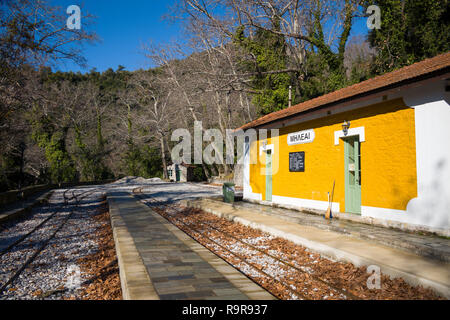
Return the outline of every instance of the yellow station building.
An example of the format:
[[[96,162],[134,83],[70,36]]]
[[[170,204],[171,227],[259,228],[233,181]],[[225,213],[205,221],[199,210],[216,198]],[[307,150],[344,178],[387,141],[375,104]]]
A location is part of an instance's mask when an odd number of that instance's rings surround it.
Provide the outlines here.
[[[395,71],[270,114],[249,123],[240,128],[246,132],[243,173],[244,199],[263,203],[291,207],[327,210],[334,183],[335,187],[332,202],[332,211],[335,216],[354,216],[372,223],[380,223],[404,228],[423,229],[449,236],[450,204],[450,52]],[[251,140],[250,129],[255,129],[258,133],[256,138]],[[266,129],[268,133],[265,138],[260,129]]]

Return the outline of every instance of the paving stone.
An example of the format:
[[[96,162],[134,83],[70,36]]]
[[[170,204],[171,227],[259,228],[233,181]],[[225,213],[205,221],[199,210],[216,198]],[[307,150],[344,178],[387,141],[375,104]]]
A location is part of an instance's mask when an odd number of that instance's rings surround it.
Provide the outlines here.
[[[262,215],[256,208],[255,210],[208,199],[202,199],[183,203],[183,204],[204,210],[243,224],[269,233],[277,237],[281,237],[334,260],[350,262],[357,266],[363,266],[376,265],[380,267],[383,273],[392,277],[401,277],[407,282],[414,286],[420,285],[431,288],[439,294],[445,297],[450,297],[450,270],[447,263],[435,259],[431,259],[426,255],[431,252],[426,252],[420,254],[380,243],[360,237],[351,236],[330,230],[322,230],[318,227],[287,221],[278,215]],[[427,247],[421,241],[424,237],[437,246],[446,242],[447,246],[441,247],[439,251],[443,253],[448,247],[448,243],[439,237],[417,235],[389,229],[383,229],[383,234],[391,234],[389,240],[393,242],[408,242],[403,239],[398,240],[395,236],[404,237],[412,237],[425,252]],[[368,233],[372,232],[376,235],[380,227],[367,225]],[[218,270],[225,275],[227,271],[219,266]],[[343,223],[337,219],[337,225],[342,227]],[[313,218],[317,220],[317,216],[309,215]],[[409,243],[410,247],[415,244]]]
[[[175,283],[175,284],[168,286],[164,286],[163,283],[158,283],[158,286],[154,285],[156,290],[159,295],[168,294],[183,293],[195,291],[194,287],[192,286],[188,286]]]
[[[182,275],[172,276],[168,277],[168,280],[176,280],[191,279],[195,279],[195,276],[192,274],[188,275]]]
[[[169,279],[169,277],[152,277],[151,279],[154,284],[156,285],[156,283],[161,282],[167,282]]]
[[[228,282],[225,282],[221,283],[198,283],[194,284],[194,287],[200,289],[202,289],[211,288],[209,289],[230,288],[231,286],[232,285]]]
[[[176,293],[172,294],[160,294],[159,296],[161,300],[183,300],[188,298],[187,294],[185,293]]]
[[[229,274],[233,272],[242,276],[239,271],[229,267],[224,261],[211,254],[208,250],[204,251],[213,256],[208,256],[211,263],[198,254],[197,249],[200,253],[206,249],[188,237],[175,236],[174,232],[182,232],[156,213],[130,195],[122,192],[115,195],[114,206],[118,207],[120,216],[124,222],[121,226],[125,227],[126,232],[134,241],[126,244],[130,248],[136,247],[140,259],[149,276],[153,289],[161,299],[173,300],[178,299],[207,299],[221,296],[225,299],[248,299],[248,297],[244,294],[221,273],[223,271]],[[134,279],[135,292],[146,291]],[[262,298],[270,296],[265,290],[260,288]],[[248,281],[247,284],[255,284],[250,280],[244,277]],[[137,259],[133,255],[128,259]]]
[[[232,289],[225,288],[227,289],[213,289],[213,292],[218,296],[224,296],[237,295],[241,293],[236,289],[232,288]]]
[[[205,290],[201,291],[195,291],[186,293],[186,294],[188,298],[198,298],[196,299],[203,297],[211,297],[215,296],[215,293],[211,290]]]
[[[247,202],[237,202],[233,204],[234,209],[245,208],[262,213],[263,215],[274,216],[282,219],[300,224],[340,233],[347,234],[364,239],[369,239],[387,246],[412,252],[416,254],[436,259],[445,262],[450,262],[450,240],[438,236],[415,233],[356,222],[336,219],[329,221],[320,216],[316,215],[288,209],[269,207]]]
[[[222,277],[218,277],[216,278],[210,278],[211,281],[217,283],[222,282],[226,282],[227,280],[226,278]]]

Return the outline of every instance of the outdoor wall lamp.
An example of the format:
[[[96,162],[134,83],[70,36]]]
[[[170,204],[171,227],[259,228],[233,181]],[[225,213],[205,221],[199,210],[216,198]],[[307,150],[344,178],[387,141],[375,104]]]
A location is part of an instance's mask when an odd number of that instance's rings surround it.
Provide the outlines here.
[[[344,120],[344,123],[342,125],[344,135],[345,137],[348,133],[348,130],[350,126],[350,121]]]

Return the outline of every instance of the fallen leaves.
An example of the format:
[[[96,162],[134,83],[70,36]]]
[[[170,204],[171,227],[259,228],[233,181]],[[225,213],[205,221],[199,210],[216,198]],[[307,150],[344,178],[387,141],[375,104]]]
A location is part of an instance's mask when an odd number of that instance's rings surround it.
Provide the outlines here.
[[[95,253],[77,260],[83,273],[88,274],[91,276],[82,287],[82,295],[84,300],[121,300],[122,296],[118,264],[115,249],[115,245],[112,232],[107,204],[104,202],[101,207],[100,212],[96,215],[92,217],[102,224],[92,236],[92,239],[98,243],[98,249]],[[75,299],[73,296],[69,300]]]
[[[336,299],[351,298],[350,294],[356,298],[373,300],[377,299],[386,300],[418,299],[423,300],[442,299],[429,289],[419,286],[413,287],[400,278],[392,279],[385,274],[381,274],[381,290],[370,289],[366,286],[369,275],[365,267],[357,267],[350,263],[332,261],[291,242],[281,238],[276,238],[258,230],[224,219],[198,209],[188,208],[161,207],[154,209],[167,219],[205,246],[239,269],[280,299],[297,299],[303,296],[308,299]],[[287,272],[281,274],[281,279],[274,279],[261,274],[257,275],[246,263],[220,248],[202,235],[207,234],[209,238],[224,244],[229,248],[236,248],[236,241],[221,232],[229,233],[238,239],[246,241],[275,257],[287,262],[297,268],[290,268],[283,265],[277,268]],[[261,270],[266,270],[272,266],[268,264],[253,263],[253,266]],[[222,232],[211,230],[207,224],[210,224]],[[200,234],[187,227],[183,223],[187,224],[200,232]],[[251,257],[247,254],[243,254],[248,262]],[[331,289],[336,287],[341,293]],[[267,257],[261,260],[271,261]],[[293,291],[299,292],[297,296]]]

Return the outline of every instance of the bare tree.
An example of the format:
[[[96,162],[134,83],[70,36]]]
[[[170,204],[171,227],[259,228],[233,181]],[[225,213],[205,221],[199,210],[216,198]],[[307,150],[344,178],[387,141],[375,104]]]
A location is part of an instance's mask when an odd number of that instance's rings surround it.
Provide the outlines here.
[[[346,46],[353,23],[353,18],[365,15],[362,11],[362,0],[180,0],[174,8],[174,18],[182,19],[189,24],[199,26],[205,26],[210,29],[214,29],[231,43],[238,27],[244,28],[246,34],[251,38],[257,29],[283,37],[287,46],[287,52],[290,57],[289,64],[286,69],[267,71],[270,73],[303,72],[307,51],[320,53],[326,60],[331,69],[338,70],[343,70]],[[255,73],[240,75],[244,80]],[[256,61],[256,57],[250,55],[248,58]]]
[[[2,0],[0,34],[1,43],[0,50],[2,61],[11,66],[19,66],[23,64],[30,64],[36,66],[52,64],[64,60],[69,60],[84,65],[86,60],[81,54],[83,48],[82,45],[87,41],[97,41],[95,33],[89,31],[89,27],[92,23],[94,17],[82,9],[82,25],[80,29],[68,29],[66,23],[68,17],[65,8],[50,5],[49,1],[41,0]]]
[[[173,91],[169,83],[158,72],[142,71],[143,72],[138,72],[130,79],[136,91],[137,103],[143,108],[144,112],[139,116],[137,116],[137,124],[145,128],[151,128],[150,134],[155,133],[159,141],[163,168],[163,175],[166,180],[168,178],[167,173],[166,146],[165,140],[168,130],[169,119],[172,113],[169,110],[170,97]]]
[[[177,90],[183,101],[181,105],[183,109],[181,120],[185,127],[188,127],[188,120],[185,115],[190,114],[194,122],[200,121],[195,109],[195,97],[199,88],[196,85],[192,86],[193,82],[191,81],[182,81],[183,76],[182,75],[185,71],[180,68],[176,60],[178,57],[183,56],[183,52],[180,47],[180,46],[176,44],[156,47],[151,44],[143,47],[145,56],[150,59],[160,68],[165,72],[167,79],[171,82],[171,86]],[[203,169],[208,179],[210,178],[208,169],[204,163],[202,162]]]
[[[41,75],[39,70],[43,65],[52,66],[65,61],[74,61],[81,65],[85,65],[85,59],[81,55],[83,43],[96,41],[97,37],[93,32],[89,31],[89,26],[94,18],[84,10],[82,18],[83,24],[80,30],[75,29],[71,30],[66,27],[67,15],[65,9],[50,5],[49,1],[37,0],[0,0],[0,132],[2,149],[5,153],[10,151],[27,155],[31,152],[23,152],[20,146],[29,146],[26,138],[29,131],[23,111],[42,104],[46,99],[39,80]]]

